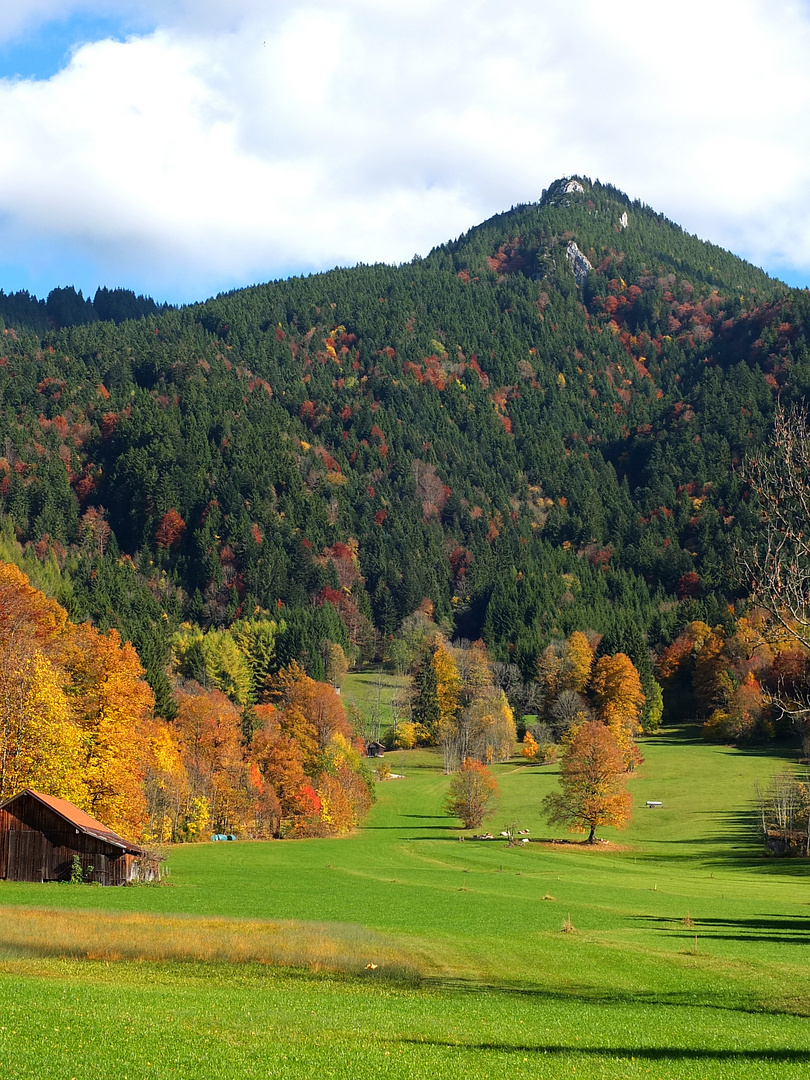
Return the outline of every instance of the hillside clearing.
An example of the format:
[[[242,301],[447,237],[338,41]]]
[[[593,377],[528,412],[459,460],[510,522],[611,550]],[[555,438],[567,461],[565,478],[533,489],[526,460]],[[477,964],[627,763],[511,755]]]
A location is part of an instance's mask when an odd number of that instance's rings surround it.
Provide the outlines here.
[[[364,831],[343,840],[189,845],[172,851],[168,886],[121,889],[3,884],[1,888],[0,985],[4,1012],[0,1060],[9,1076],[125,1076],[519,1076],[800,1077],[810,1068],[810,1040],[806,1028],[810,987],[803,947],[810,943],[806,863],[763,859],[752,823],[754,780],[766,778],[786,764],[776,756],[703,745],[685,728],[644,742],[645,763],[631,781],[636,804],[634,822],[625,833],[603,832],[612,843],[595,847],[458,843],[462,830],[439,809],[448,783],[430,750],[390,755],[404,781],[377,785],[379,801]],[[504,801],[496,822],[518,821],[537,840],[552,836],[539,816],[539,802],[555,781],[556,767],[512,764],[496,767]],[[664,803],[658,810],[644,808],[652,797]],[[568,918],[575,931],[559,932]]]

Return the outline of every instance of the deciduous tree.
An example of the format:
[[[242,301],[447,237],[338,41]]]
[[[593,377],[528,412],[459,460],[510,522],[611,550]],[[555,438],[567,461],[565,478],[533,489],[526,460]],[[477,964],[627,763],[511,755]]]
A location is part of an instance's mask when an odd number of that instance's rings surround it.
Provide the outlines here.
[[[544,798],[543,807],[551,823],[563,825],[579,832],[588,832],[587,843],[594,843],[596,829],[601,826],[623,827],[630,818],[632,798],[625,789],[625,766],[623,752],[609,728],[598,721],[590,721],[580,726],[566,747],[560,770],[561,791],[551,793]]]
[[[571,690],[577,693],[583,693],[589,682],[593,664],[594,654],[586,635],[580,631],[574,631],[567,639],[563,649],[558,677],[558,683],[560,690]]]
[[[634,737],[640,730],[640,713],[645,700],[638,672],[629,657],[623,653],[617,653],[612,656],[604,656],[596,663],[591,682],[591,690],[594,696],[598,719],[610,729],[622,752],[626,768],[630,769],[640,762],[640,756],[634,744]]]
[[[26,787],[67,799],[83,807],[88,806],[88,794],[81,770],[81,739],[78,731],[70,721],[69,707],[57,670],[40,651],[36,649],[31,656],[18,656],[13,665],[0,666],[0,799],[8,798]]]
[[[465,828],[476,828],[480,826],[485,817],[491,816],[496,812],[499,796],[497,781],[488,768],[481,763],[470,759],[465,759],[460,768],[452,777],[445,807],[448,814],[458,817],[463,821]]]
[[[81,772],[87,789],[91,812],[106,824],[124,834],[138,835],[146,817],[146,805],[141,784],[144,772],[145,750],[140,731],[141,724],[152,717],[154,697],[136,652],[130,642],[123,643],[114,628],[103,634],[86,622],[79,626],[69,626],[60,651],[62,665],[69,679],[68,694],[73,722],[80,732],[82,748]]]
[[[792,643],[810,652],[810,431],[806,409],[778,407],[770,446],[747,457],[741,470],[759,506],[760,529],[749,544],[738,552],[738,567],[741,580],[750,590],[752,599],[771,615],[771,625],[764,639],[775,644]],[[792,692],[784,688],[774,690],[772,701],[793,721],[800,734],[805,753],[810,753],[810,695],[794,687]]]
[[[183,761],[188,772],[190,796],[204,798],[208,805],[212,824],[221,831],[232,831],[241,820],[244,807],[245,767],[242,753],[240,714],[228,697],[219,690],[206,690],[194,683],[187,685],[178,695],[178,714],[175,722],[183,750]]]

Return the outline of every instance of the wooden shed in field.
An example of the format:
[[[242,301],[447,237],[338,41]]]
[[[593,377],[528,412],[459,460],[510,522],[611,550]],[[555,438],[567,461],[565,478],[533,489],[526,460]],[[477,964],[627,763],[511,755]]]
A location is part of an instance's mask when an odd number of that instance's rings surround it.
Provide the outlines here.
[[[37,882],[70,880],[77,855],[84,880],[105,885],[116,885],[159,878],[159,863],[142,848],[129,842],[68,801],[27,789],[0,804],[0,879]]]

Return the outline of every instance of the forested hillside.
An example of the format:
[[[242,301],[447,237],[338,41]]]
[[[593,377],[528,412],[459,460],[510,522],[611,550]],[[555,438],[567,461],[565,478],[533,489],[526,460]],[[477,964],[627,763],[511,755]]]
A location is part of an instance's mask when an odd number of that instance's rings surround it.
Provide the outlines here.
[[[274,664],[298,658],[314,678],[323,678],[330,642],[359,657],[383,657],[402,620],[427,600],[459,637],[483,639],[496,659],[517,664],[528,677],[549,640],[589,628],[603,635],[605,652],[626,651],[641,669],[696,619],[713,626],[727,620],[744,592],[733,576],[734,549],[756,523],[735,465],[767,436],[776,402],[801,399],[810,389],[810,299],[605,185],[584,180],[556,182],[536,204],[516,207],[404,266],[358,266],[246,289],[176,311],[119,291],[98,293],[84,322],[75,293],[61,322],[31,297],[2,297],[0,510],[5,517],[0,556],[22,564],[31,580],[64,603],[72,619],[116,628],[137,647],[164,716],[174,708],[165,671],[172,634],[184,620],[209,629],[253,617],[280,620]]]

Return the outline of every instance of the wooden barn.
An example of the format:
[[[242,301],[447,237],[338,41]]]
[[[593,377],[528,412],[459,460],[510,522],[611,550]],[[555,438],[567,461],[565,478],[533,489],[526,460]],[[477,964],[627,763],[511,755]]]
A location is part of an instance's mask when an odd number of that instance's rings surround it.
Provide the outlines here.
[[[159,878],[159,863],[143,849],[129,842],[68,801],[27,789],[0,804],[0,879],[37,882],[70,880],[78,855],[84,881],[108,885],[116,885]]]

